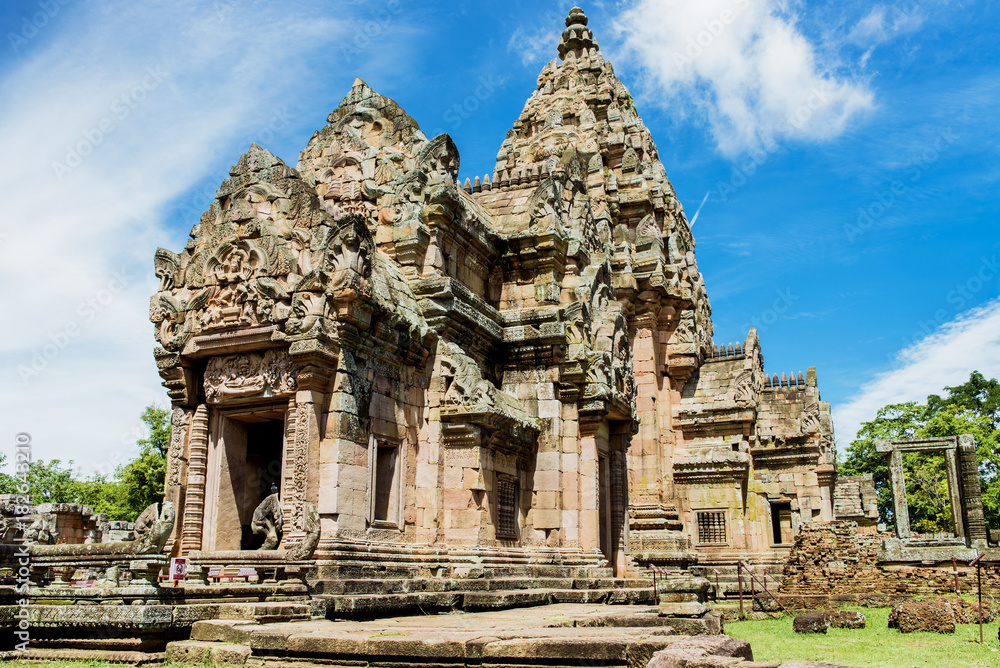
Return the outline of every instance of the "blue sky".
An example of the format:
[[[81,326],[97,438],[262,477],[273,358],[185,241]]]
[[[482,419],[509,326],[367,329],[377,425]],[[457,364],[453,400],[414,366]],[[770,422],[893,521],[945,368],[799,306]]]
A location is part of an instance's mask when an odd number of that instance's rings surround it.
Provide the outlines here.
[[[632,1],[583,4],[602,51],[630,89],[689,217],[694,217],[698,259],[712,303],[717,343],[742,340],[753,323],[759,328],[768,372],[792,372],[816,365],[823,397],[833,403],[841,451],[862,421],[887,402],[917,399],[965,380],[973,368],[1000,377],[1000,237],[997,232],[1000,131],[1000,9],[990,2],[801,2],[772,0]],[[358,75],[403,106],[429,136],[448,131],[462,152],[461,179],[492,172],[496,151],[555,49],[570,3],[253,2],[34,1],[0,5],[0,182],[7,205],[0,210],[0,407],[0,449],[12,452],[15,432],[31,433],[36,457],[72,459],[87,472],[107,472],[134,454],[143,405],[167,402],[154,367],[147,298],[155,291],[151,256],[158,245],[177,251],[229,168],[254,140],[291,164]]]

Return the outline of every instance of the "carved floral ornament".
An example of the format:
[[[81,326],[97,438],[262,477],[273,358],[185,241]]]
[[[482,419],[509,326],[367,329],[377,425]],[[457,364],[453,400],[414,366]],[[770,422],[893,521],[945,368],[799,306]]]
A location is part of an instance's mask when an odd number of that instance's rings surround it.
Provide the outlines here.
[[[280,350],[269,350],[263,354],[249,353],[212,358],[207,365],[204,378],[206,401],[211,404],[225,400],[259,396],[268,397],[290,394],[295,391],[297,384],[297,370],[293,368],[287,352]]]

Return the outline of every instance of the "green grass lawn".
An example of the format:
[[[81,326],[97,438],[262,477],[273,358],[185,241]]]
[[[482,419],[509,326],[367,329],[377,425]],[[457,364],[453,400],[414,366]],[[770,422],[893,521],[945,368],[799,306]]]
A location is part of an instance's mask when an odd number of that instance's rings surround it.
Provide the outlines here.
[[[866,628],[862,630],[829,629],[827,634],[798,634],[792,631],[792,617],[756,621],[727,622],[725,628],[728,635],[750,642],[755,660],[774,662],[800,660],[817,661],[866,668],[1000,668],[1000,646],[997,639],[998,621],[984,625],[984,645],[979,645],[979,625],[956,625],[956,634],[915,633],[903,634],[887,627],[888,608],[845,608],[852,611],[861,611],[866,617]]]

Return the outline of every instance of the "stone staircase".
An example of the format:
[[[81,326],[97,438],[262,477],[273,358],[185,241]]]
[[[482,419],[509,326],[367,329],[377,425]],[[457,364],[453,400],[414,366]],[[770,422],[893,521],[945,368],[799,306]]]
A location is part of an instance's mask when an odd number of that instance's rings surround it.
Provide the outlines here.
[[[612,578],[609,571],[606,577],[533,577],[530,573],[519,577],[442,578],[404,578],[325,580],[309,582],[314,605],[324,608],[327,619],[361,619],[406,614],[436,613],[454,610],[473,611],[496,610],[561,603],[653,604],[655,596],[652,579]]]
[[[655,608],[642,606],[608,609],[601,605],[558,605],[526,609],[515,615],[500,611],[467,614],[422,615],[365,621],[337,621],[320,620],[263,626],[251,621],[217,620],[198,622],[193,626],[190,640],[169,643],[166,652],[167,662],[201,666],[205,663],[288,668],[379,666],[384,668],[490,666],[497,668],[604,666],[610,668],[644,668],[657,650],[688,647],[710,648],[724,661],[710,666],[739,664],[741,668],[765,668],[765,664],[746,663],[723,649],[734,640],[719,635],[723,629],[720,616],[680,620],[660,616]]]

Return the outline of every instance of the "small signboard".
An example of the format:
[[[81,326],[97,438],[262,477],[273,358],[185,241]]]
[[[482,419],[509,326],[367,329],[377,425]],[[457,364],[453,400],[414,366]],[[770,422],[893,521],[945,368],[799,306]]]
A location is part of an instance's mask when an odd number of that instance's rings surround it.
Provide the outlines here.
[[[182,557],[176,557],[170,559],[169,575],[168,579],[172,582],[182,581],[186,579],[187,559]]]

